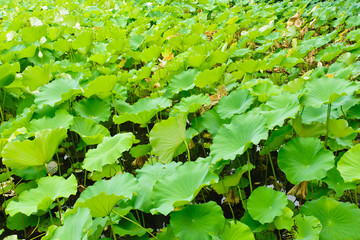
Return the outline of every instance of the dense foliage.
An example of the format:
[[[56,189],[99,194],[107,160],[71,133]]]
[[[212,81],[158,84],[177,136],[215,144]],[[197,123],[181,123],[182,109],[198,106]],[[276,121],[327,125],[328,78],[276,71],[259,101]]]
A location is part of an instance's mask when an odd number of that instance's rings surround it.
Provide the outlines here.
[[[146,1],[85,0],[75,1],[56,0],[28,1],[0,0],[0,94],[1,220],[0,233],[2,238],[53,239],[198,239],[360,239],[360,211],[358,207],[358,184],[360,177],[359,121],[360,117],[359,79],[360,71],[360,2],[351,0],[325,1],[300,0],[294,1],[219,0],[173,1],[168,0]]]

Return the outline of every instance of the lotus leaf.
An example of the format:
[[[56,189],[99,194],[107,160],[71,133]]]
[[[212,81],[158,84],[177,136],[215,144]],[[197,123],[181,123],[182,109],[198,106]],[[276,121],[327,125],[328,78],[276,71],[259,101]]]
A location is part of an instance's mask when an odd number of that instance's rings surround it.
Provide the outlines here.
[[[195,77],[195,76],[200,72],[194,69],[189,69],[189,70],[181,72],[180,74],[174,76],[170,81],[168,88],[171,93],[178,93],[178,92],[187,90],[191,89],[195,87],[194,81]]]
[[[359,88],[356,84],[355,84],[343,79],[323,77],[318,79],[313,79],[306,84],[305,88],[307,92],[304,97],[304,106],[311,106],[315,108],[319,108],[324,104],[329,104],[333,102],[342,96],[346,95],[350,95]]]
[[[110,137],[110,133],[107,128],[91,120],[90,119],[78,117],[74,119],[73,123],[70,128],[70,130],[75,132],[78,133],[86,145],[93,145],[98,144],[102,142],[104,137]]]
[[[201,72],[195,77],[195,81],[194,82],[196,86],[200,88],[204,88],[206,86],[210,85],[219,81],[223,77],[224,69],[223,67],[217,67],[213,69],[206,69],[205,71]]]
[[[93,221],[88,208],[78,208],[76,212],[77,213],[71,214],[73,215],[68,215],[65,217],[63,226],[56,228],[52,235],[49,239],[54,239],[52,240],[61,239],[87,239],[87,235],[91,234],[89,231]]]
[[[289,181],[294,184],[298,184],[303,181],[308,181],[316,179],[319,180],[326,176],[326,172],[334,166],[334,156],[332,152],[328,150],[327,151],[317,138],[304,138],[298,137],[293,139],[292,139],[284,146],[279,150],[278,157],[278,164],[280,168],[286,175]]]
[[[224,230],[221,235],[220,234],[222,240],[231,240],[235,239],[240,238],[244,240],[255,240],[254,235],[250,229],[246,224],[239,222],[233,223],[235,222],[231,221],[230,224],[225,224],[225,226]]]
[[[294,234],[294,239],[299,240],[310,240],[319,239],[319,236],[322,229],[322,226],[320,222],[316,217],[312,216],[305,216],[300,214],[296,216],[295,216],[294,220],[296,228],[297,229],[293,230]]]
[[[117,77],[114,75],[106,75],[104,76],[100,76],[95,79],[89,83],[83,94],[85,97],[89,98],[94,95],[98,96],[101,99],[108,97],[112,94],[112,90],[113,90],[117,82]]]
[[[224,97],[220,99],[219,103],[216,108],[216,110],[220,117],[223,119],[231,118],[232,116],[236,114],[240,114],[244,112],[250,107],[253,102],[253,98],[249,90],[244,89],[240,89],[232,92],[227,96]]]
[[[178,166],[176,170],[176,174],[171,175],[167,175],[159,179],[154,186],[153,191],[151,198],[154,208],[150,211],[153,213],[159,212],[165,215],[169,214],[175,207],[182,206],[191,202],[195,197],[201,189],[203,187],[210,184],[215,183],[218,179],[217,175],[211,173],[208,164],[204,162],[199,163],[195,162],[187,162],[183,165]]]
[[[210,234],[212,233],[219,234],[223,228],[225,223],[225,219],[222,211],[219,205],[212,201],[203,204],[193,205],[188,205],[180,211],[175,211],[170,214],[170,223],[173,229],[174,234],[181,239],[187,240],[194,239],[211,239]]]
[[[0,87],[2,88],[11,84],[15,79],[15,77],[16,73],[20,71],[20,65],[21,64],[17,63],[12,64],[6,63],[1,66],[0,67]]]
[[[330,198],[324,196],[316,200],[310,202],[306,202],[302,208],[302,213],[308,216],[313,216],[320,220],[322,225],[322,229],[320,235],[320,239],[325,239],[329,240],[336,239],[356,239],[360,234],[360,229],[356,227],[360,225],[360,211],[356,205],[348,203],[340,202]]]
[[[42,118],[38,119],[35,119],[31,120],[27,127],[27,128],[29,132],[36,132],[45,129],[54,129],[62,127],[67,129],[69,126],[73,121],[73,116],[69,114],[66,110],[62,109],[59,110],[55,112],[55,116],[51,118],[46,116]]]
[[[167,163],[171,162],[177,151],[184,143],[186,139],[185,134],[186,121],[187,115],[183,113],[176,116],[178,117],[170,117],[166,120],[164,120],[159,123],[155,124],[150,133],[150,143],[153,149],[154,154],[159,155],[159,162]]]
[[[112,137],[104,137],[102,143],[99,144],[96,149],[92,149],[88,150],[85,156],[83,167],[89,171],[100,171],[104,165],[109,164],[115,163],[118,158],[121,157],[123,152],[129,150],[134,142],[134,135],[130,132],[119,134]]]
[[[32,66],[27,67],[22,74],[22,81],[26,87],[27,85],[31,91],[33,91],[37,89],[37,88],[49,83],[50,80],[52,75],[51,74],[51,66],[48,64],[43,64],[45,65],[41,67],[39,66],[30,67]]]
[[[293,212],[290,208],[286,207],[283,210],[283,214],[279,216],[275,217],[274,222],[275,225],[278,230],[283,229],[290,230],[294,224],[293,220],[292,218],[294,213]]]
[[[354,189],[356,188],[356,184],[352,182],[349,182],[345,183],[343,178],[341,177],[340,173],[337,168],[333,168],[328,171],[326,176],[323,180],[328,186],[328,187],[333,189],[339,197],[340,196],[341,196],[345,190]]]
[[[56,198],[64,197],[67,198],[71,195],[76,194],[77,188],[77,181],[74,175],[71,175],[67,180],[62,177],[56,176],[49,177],[51,176],[41,178],[38,182],[37,188],[30,189],[22,192],[19,196],[19,200],[17,201],[14,200],[9,203],[6,209],[6,211],[10,216],[14,216],[16,213],[20,212],[28,216],[40,210],[47,211],[48,209]]]
[[[3,158],[3,163],[9,167],[16,168],[21,170],[30,167],[36,167],[43,166],[52,159],[53,155],[56,153],[58,146],[67,136],[66,129],[64,128],[58,128],[53,130],[49,129],[42,130],[35,133],[35,140],[26,140],[21,142],[17,141],[10,142],[5,145],[1,154]]]
[[[131,199],[134,195],[138,193],[139,186],[137,181],[131,174],[127,173],[121,173],[123,174],[118,174],[109,180],[101,180],[97,181],[94,185],[88,187],[80,196],[76,202],[74,208],[85,207],[89,208],[92,217],[101,217],[108,216],[117,202],[118,202],[122,199]]]
[[[54,106],[59,104],[65,101],[82,92],[80,88],[79,84],[77,80],[63,78],[59,78],[47,84],[40,87],[39,89],[39,93],[35,94],[35,104],[41,108],[45,105]]]
[[[124,105],[123,109],[119,108],[119,115],[115,115],[113,119],[114,119],[114,123],[119,124],[129,121],[143,125],[145,125],[154,117],[156,113],[172,105],[169,99],[162,97],[159,98],[152,99],[150,98],[145,98],[141,99],[133,105],[131,106]]]
[[[193,95],[189,97],[181,99],[180,103],[176,104],[172,109],[172,110],[171,114],[174,115],[180,112],[192,113],[197,111],[201,106],[205,104],[210,105],[210,99],[209,97],[202,94],[200,95]]]
[[[360,144],[357,144],[345,153],[340,159],[337,165],[337,168],[345,182],[351,182],[356,181],[360,179],[360,161],[359,163],[360,155]]]
[[[216,161],[220,159],[227,160],[233,160],[238,155],[242,154],[253,144],[258,144],[262,139],[266,139],[268,136],[268,132],[265,126],[266,121],[265,116],[248,113],[249,114],[234,116],[230,124],[224,125],[219,129],[215,137],[214,136],[213,144],[210,149]]]
[[[107,121],[109,120],[110,112],[110,105],[106,102],[100,99],[92,98],[88,98],[78,102],[74,102],[74,103],[73,107],[77,114],[82,117],[84,118],[88,118],[98,123],[102,122]]]

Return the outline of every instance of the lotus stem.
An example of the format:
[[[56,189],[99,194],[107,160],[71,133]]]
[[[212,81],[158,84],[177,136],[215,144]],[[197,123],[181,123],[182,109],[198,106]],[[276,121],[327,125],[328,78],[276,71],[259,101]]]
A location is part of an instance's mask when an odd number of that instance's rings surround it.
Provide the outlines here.
[[[146,127],[148,135],[150,135],[150,133],[149,128],[147,123],[146,122]]]
[[[239,186],[237,186],[237,187],[239,194],[242,204],[244,210],[245,210],[246,212],[247,208],[244,202],[242,195],[241,190]]]
[[[358,203],[357,190],[357,186],[358,188],[357,184],[356,187],[354,191],[355,197],[355,202],[357,207],[358,207]]]
[[[122,215],[114,210],[111,211],[113,212],[119,216],[133,223],[139,227],[143,229],[154,238],[157,239],[159,239],[148,230],[136,222]],[[110,218],[110,215],[109,216]]]
[[[185,143],[188,155],[188,161],[191,161],[190,151],[187,143],[185,139],[184,142]]]
[[[233,209],[232,208],[230,201],[227,201],[232,214],[233,219],[235,224],[236,224],[236,220]]]
[[[63,225],[61,222],[62,219],[61,212],[62,211],[60,202],[58,198],[56,198],[56,200],[58,208],[60,221],[61,225]]]
[[[325,149],[327,147],[328,135],[328,126],[330,117],[331,109],[331,103],[329,103],[328,106],[327,111],[326,126],[326,134],[324,144]]]
[[[274,176],[275,186],[276,190],[280,190],[278,186],[276,174],[274,166],[272,160],[270,152],[268,152],[268,154],[267,154],[269,159],[272,170]]]
[[[250,189],[251,194],[253,190],[251,178],[251,172],[250,174],[251,169],[250,168],[251,164],[250,160],[249,151],[247,151],[248,165],[248,174]]]
[[[58,166],[59,176],[61,176],[60,162],[58,154],[58,152],[56,152],[57,162],[58,160]]]
[[[110,224],[111,226],[111,230],[113,237],[113,239],[116,240],[116,236],[114,231],[113,222],[109,213]]]

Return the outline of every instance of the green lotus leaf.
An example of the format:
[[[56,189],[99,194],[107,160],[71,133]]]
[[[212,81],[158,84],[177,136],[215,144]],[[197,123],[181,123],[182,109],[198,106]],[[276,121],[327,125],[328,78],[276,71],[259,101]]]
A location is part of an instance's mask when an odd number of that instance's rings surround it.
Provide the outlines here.
[[[134,147],[131,148],[130,153],[132,157],[136,158],[138,157],[147,155],[151,150],[152,149],[150,144],[146,144],[142,145],[138,145]]]
[[[89,98],[94,95],[98,96],[101,99],[111,96],[113,90],[117,82],[117,77],[114,75],[107,75],[103,76],[100,76],[90,82],[87,87],[84,91],[83,95],[88,98]]]
[[[255,240],[254,234],[253,233],[247,225],[238,221],[235,224],[233,220],[232,222],[231,220],[230,225],[225,223],[225,227],[221,235],[220,235],[222,240],[231,240],[240,238],[244,240]]]
[[[230,124],[223,125],[218,131],[216,135],[213,140],[213,143],[210,148],[213,156],[216,161],[220,159],[227,160],[233,160],[238,155],[242,154],[253,144],[258,144],[262,139],[266,139],[268,136],[268,132],[265,126],[266,122],[265,116],[254,114],[250,112],[242,115],[234,116]]]
[[[228,119],[232,117],[232,116],[236,114],[240,114],[244,112],[250,107],[253,102],[254,99],[249,90],[243,89],[239,89],[232,92],[227,96],[221,98],[216,108],[216,110],[219,115],[222,119]]]
[[[49,83],[50,80],[52,76],[51,73],[51,66],[48,64],[44,64],[42,67],[38,66],[30,67],[32,66],[27,67],[22,74],[22,81],[24,85],[28,86],[31,91],[33,91],[37,89],[37,88]]]
[[[274,222],[275,225],[277,229],[281,230],[282,229],[290,230],[294,224],[294,222],[292,218],[294,213],[293,212],[290,208],[286,207],[283,210],[283,214],[279,216],[275,217]]]
[[[152,61],[154,59],[158,58],[162,50],[163,49],[158,46],[153,45],[143,50],[140,56],[141,60],[141,61],[146,62]]]
[[[122,109],[119,109],[119,115],[116,115],[113,117],[114,123],[119,124],[129,121],[143,125],[145,125],[154,117],[156,113],[170,106],[171,106],[171,101],[166,98],[161,97],[156,99],[148,98],[143,98],[138,101],[134,105],[126,106]]]
[[[315,240],[319,239],[320,233],[322,229],[322,227],[321,222],[316,217],[312,216],[305,216],[300,214],[296,216],[295,215],[294,220],[296,228],[292,231],[294,234],[294,239],[299,240]]]
[[[108,129],[101,125],[89,119],[85,118],[76,117],[73,122],[73,123],[70,128],[70,130],[75,132],[78,133],[86,145],[93,145],[98,144],[102,142],[104,137],[110,137],[110,133]]]
[[[101,217],[108,216],[117,202],[118,202],[122,199],[131,199],[135,193],[137,194],[139,186],[137,181],[131,174],[127,173],[121,173],[123,174],[118,174],[109,180],[101,180],[97,181],[94,185],[90,186],[83,192],[81,194],[74,206],[75,209],[79,207],[85,207],[89,208],[91,213],[92,217]]]
[[[344,45],[341,43],[337,43],[329,46],[322,50],[316,55],[315,60],[316,61],[329,61],[333,60],[336,57],[340,55],[343,51]]]
[[[171,114],[174,115],[180,112],[191,113],[196,112],[201,106],[205,104],[210,105],[211,102],[209,97],[202,94],[198,95],[191,95],[190,97],[182,98],[180,102],[181,103],[176,104],[172,109]]]
[[[167,119],[155,124],[150,133],[150,143],[153,149],[153,153],[158,156],[160,162],[167,163],[171,162],[177,151],[184,143],[186,139],[185,135],[185,131],[187,115],[185,113],[177,114],[177,117],[170,117]]]
[[[251,87],[250,92],[251,90],[252,95],[257,96],[258,100],[261,102],[266,102],[269,98],[271,96],[280,94],[280,90],[279,86],[275,85],[271,82],[267,80],[259,80],[255,85]]]
[[[8,64],[10,63],[6,63],[1,66],[0,67],[0,87],[2,88],[11,84],[15,79],[15,77],[16,73],[20,71],[20,64],[18,63]]]
[[[121,157],[123,152],[129,150],[134,142],[135,138],[131,131],[126,133],[120,133],[114,136],[110,137],[104,137],[102,143],[99,144],[96,149],[92,149],[88,150],[86,154],[84,159],[83,168],[89,171],[101,171],[103,166],[107,164],[111,164],[115,163],[118,158]]]
[[[21,142],[17,141],[10,142],[5,145],[1,154],[3,158],[3,163],[9,167],[16,168],[21,170],[26,168],[43,166],[52,159],[53,156],[56,152],[59,145],[67,136],[67,132],[65,128],[59,128],[54,130],[48,129],[42,130],[35,133],[35,140],[26,140]]]
[[[226,62],[228,60],[229,56],[229,52],[225,51],[215,50],[216,51],[212,51],[210,56],[209,57],[207,62],[208,66],[214,66],[216,64],[222,64]]]
[[[311,106],[315,108],[319,108],[324,104],[329,104],[333,102],[340,97],[346,95],[351,95],[354,91],[358,90],[358,86],[351,82],[343,79],[323,77],[321,78],[315,78],[310,81],[306,84],[305,88],[307,92],[304,96],[304,106]]]
[[[210,234],[219,234],[224,227],[225,221],[221,207],[214,202],[212,201],[203,204],[191,205],[184,206],[186,207],[179,211],[172,212],[170,215],[170,225],[172,226],[174,234],[181,239],[187,240],[194,239],[211,239]]]
[[[322,197],[316,200],[310,202],[306,202],[301,209],[303,214],[309,216],[313,216],[320,220],[322,225],[322,229],[320,235],[320,239],[334,240],[337,239],[357,239],[360,235],[360,229],[356,226],[359,226],[360,222],[360,211],[358,207],[354,204],[339,202],[326,196],[322,196]]]
[[[170,176],[175,174],[177,168],[181,163],[172,162],[167,164],[157,163],[153,165],[148,164],[139,169],[136,170],[138,174],[136,176],[138,180],[140,188],[138,196],[136,198],[135,204],[135,208],[145,212],[149,212],[153,207],[151,199],[151,195],[155,184],[158,180],[166,176]]]
[[[7,216],[6,221],[6,227],[11,230],[23,230],[30,226],[30,227],[34,227],[36,226],[38,221],[38,217],[34,215],[27,216],[21,213],[18,213],[13,216]],[[4,191],[5,193],[5,188]]]
[[[64,222],[63,226],[57,227],[50,238],[47,239],[50,239],[56,240],[59,239],[87,239],[87,235],[90,234],[89,230],[93,222],[93,220],[90,214],[90,210],[87,208],[78,208],[76,212],[77,213],[71,214],[73,215],[68,215],[64,218]]]
[[[283,58],[283,59],[281,63],[281,66],[284,66],[286,68],[291,68],[298,64],[298,63],[302,63],[305,61],[301,58],[291,57],[287,57]]]
[[[318,108],[314,108],[309,106],[304,107],[304,109],[301,115],[302,122],[305,124],[310,124],[314,122],[319,122],[325,124],[327,116],[327,106],[325,105],[320,105],[322,106]],[[337,118],[338,117],[334,108],[331,109],[330,117],[329,119]]]
[[[315,138],[306,138],[298,137],[292,139],[284,146],[279,150],[278,157],[278,164],[281,170],[286,174],[287,178],[290,182],[294,184],[298,184],[303,181],[319,180],[326,176],[327,171],[334,167],[334,156],[332,152],[324,148],[319,139]]]
[[[43,25],[39,26],[32,26],[28,28],[22,28],[20,31],[22,39],[25,42],[34,42],[39,40],[47,34],[47,27],[46,25]]]
[[[220,127],[224,122],[223,121],[220,117],[218,113],[214,110],[213,109],[207,111],[200,117],[196,119],[194,119],[191,125],[197,129],[200,132],[206,129],[209,132],[214,136],[216,135],[216,133]]]
[[[337,165],[337,168],[345,182],[351,182],[355,181],[360,180],[360,161],[359,163],[360,155],[360,144],[357,144],[345,153],[340,159]]]
[[[263,107],[263,109],[261,112],[267,119],[267,127],[272,130],[276,126],[282,126],[285,119],[291,118],[295,118],[296,113],[299,111],[300,107],[297,96],[296,94],[292,94],[288,92],[283,93],[275,96],[271,96]]]
[[[79,33],[76,37],[76,39],[71,42],[71,45],[73,49],[77,49],[80,53],[85,55],[88,52],[89,48],[93,42],[93,35],[91,30],[85,30]]]
[[[189,69],[189,70],[181,72],[180,74],[173,76],[169,83],[168,88],[171,93],[175,93],[175,94],[181,91],[183,91],[191,89],[195,87],[194,80],[199,71],[198,71],[194,69]]]
[[[283,214],[283,211],[287,204],[287,199],[286,195],[282,192],[276,191],[270,188],[264,187],[262,186],[255,189],[251,194],[247,202],[247,206],[249,213],[253,219],[258,221],[263,224],[273,222],[274,218]]]
[[[201,72],[195,77],[195,81],[194,82],[196,86],[200,88],[204,88],[206,86],[212,85],[212,84],[217,82],[222,78],[224,71],[225,68],[223,67],[218,67],[211,69],[207,69]]]
[[[74,175],[72,175],[66,180],[65,178],[57,176],[52,176],[44,177],[39,179],[37,188],[30,189],[22,192],[19,196],[19,201],[12,200],[7,206],[6,211],[11,217],[17,213],[20,212],[28,216],[40,210],[47,211],[52,204],[55,199],[62,197],[67,198],[71,195],[76,194],[77,190],[77,181]]]
[[[342,138],[346,137],[355,132],[356,131],[352,128],[348,126],[348,122],[344,119],[330,119],[328,122],[328,129],[331,135],[336,136],[334,137]]]
[[[326,176],[323,180],[328,186],[330,188],[334,190],[338,196],[342,196],[342,195],[345,190],[354,189],[356,188],[356,184],[352,182],[349,182],[345,183],[343,178],[341,177],[340,173],[337,168],[333,168],[328,171]]]
[[[100,99],[93,98],[89,98],[76,102],[74,102],[73,107],[76,113],[80,116],[84,118],[88,118],[98,123],[106,121],[108,121],[111,114],[110,109],[110,105],[106,102]]]
[[[303,137],[319,137],[320,135],[324,135],[326,134],[326,130],[325,125],[318,122],[314,122],[311,124],[302,124],[302,120],[300,116],[296,116],[294,120],[291,123],[293,128],[298,136]]]
[[[69,114],[66,110],[62,109],[59,110],[55,112],[55,116],[51,118],[46,116],[42,118],[38,119],[35,119],[31,120],[27,127],[28,131],[31,132],[36,132],[45,129],[54,129],[62,127],[65,128],[69,128],[69,126],[73,121],[73,116]]]
[[[167,175],[159,179],[156,183],[153,188],[153,192],[151,196],[151,200],[153,203],[154,208],[150,211],[153,214],[158,212],[164,215],[168,214],[176,207],[185,205],[190,203],[204,186],[214,183],[218,180],[218,176],[210,172],[209,165],[205,162],[187,162],[183,165],[181,165],[176,168],[176,174]]]
[[[35,101],[36,105],[40,108],[42,108],[45,104],[53,107],[54,106],[68,100],[74,96],[82,92],[80,88],[79,84],[77,80],[63,78],[59,78],[47,84],[42,86],[41,86],[39,90],[40,92],[36,94],[35,95]]]
[[[141,35],[135,35],[131,37],[129,42],[130,44],[131,49],[133,50],[137,50],[141,45],[144,41],[145,38]]]

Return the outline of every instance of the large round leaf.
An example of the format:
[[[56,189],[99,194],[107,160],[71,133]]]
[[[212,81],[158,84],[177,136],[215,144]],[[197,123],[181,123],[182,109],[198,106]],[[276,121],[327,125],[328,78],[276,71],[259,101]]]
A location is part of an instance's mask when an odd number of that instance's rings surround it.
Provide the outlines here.
[[[86,236],[91,233],[89,233],[89,230],[91,226],[93,221],[88,208],[78,208],[75,214],[69,215],[65,217],[63,226],[57,227],[53,234],[49,239],[53,240],[62,239],[86,239]]]
[[[203,204],[193,205],[188,205],[180,211],[175,211],[170,214],[170,223],[173,229],[174,234],[181,239],[187,240],[196,239],[211,239],[210,234],[218,234],[224,228],[225,220],[221,207],[214,202],[212,201]]]
[[[110,115],[111,115],[110,109],[110,105],[106,102],[100,99],[92,98],[88,98],[90,99],[83,99],[82,101],[74,102],[73,107],[77,114],[84,118],[88,118],[96,122],[103,122],[108,120]]]
[[[208,164],[204,162],[187,162],[183,165],[181,165],[176,168],[176,174],[167,175],[159,179],[154,186],[153,191],[151,198],[154,208],[150,211],[153,213],[159,212],[165,215],[169,214],[175,207],[182,206],[191,202],[196,196],[202,187],[216,182],[218,179],[217,175],[210,172]]]
[[[333,102],[341,96],[346,95],[351,95],[354,91],[358,90],[358,86],[352,82],[343,79],[323,77],[321,78],[315,78],[310,81],[306,84],[306,90],[307,92],[304,97],[304,104],[307,106],[311,106],[315,108],[319,108],[324,104],[328,104]]]
[[[232,220],[230,224],[226,224],[224,230],[221,235],[221,239],[224,240],[232,240],[236,239],[249,240],[255,240],[254,234],[253,233],[247,225],[243,223],[238,221],[235,224]]]
[[[188,90],[193,88],[195,86],[194,82],[195,76],[200,72],[194,69],[189,69],[189,70],[181,72],[180,74],[174,76],[170,81],[168,88],[171,92],[172,93],[177,93],[180,91]]]
[[[116,174],[112,179],[108,180],[101,180],[97,181],[94,185],[90,186],[82,193],[78,199],[75,204],[75,208],[80,207],[85,207],[89,208],[93,217],[103,217],[109,215],[116,203],[122,199],[131,199],[135,193],[137,194],[139,186],[137,180],[130,174],[128,173]]]
[[[86,153],[84,161],[83,168],[89,171],[101,171],[103,166],[107,164],[111,164],[116,162],[117,158],[121,157],[123,152],[129,150],[132,145],[134,141],[134,135],[130,132],[119,134],[112,137],[104,137],[102,143],[98,145],[96,149],[91,149]]]
[[[294,219],[296,228],[293,231],[295,240],[312,240],[319,239],[319,237],[322,227],[321,223],[316,217],[312,216],[305,216],[300,214],[294,217]]]
[[[238,155],[242,154],[253,144],[258,144],[262,139],[266,139],[268,136],[268,132],[265,126],[266,120],[264,116],[249,113],[245,115],[240,115],[233,117],[231,123],[227,125],[223,125],[218,131],[214,139],[213,144],[210,149],[216,161],[220,159],[227,160],[233,160]]]
[[[326,172],[334,166],[334,157],[332,152],[324,148],[319,139],[315,138],[304,138],[298,137],[291,140],[284,146],[279,150],[278,157],[278,164],[281,170],[286,174],[287,178],[290,182],[294,184],[298,184],[303,181],[307,181],[316,179],[319,180],[326,176]]]
[[[44,177],[39,180],[37,188],[32,189],[24,191],[19,195],[19,201],[14,200],[9,203],[5,211],[11,216],[12,216],[19,212],[29,216],[31,214],[35,213],[39,210],[47,211],[48,209],[56,198],[64,197],[67,198],[71,195],[76,194],[77,190],[77,181],[74,175],[71,175],[67,180],[62,177],[56,176],[52,176]]]
[[[28,131],[31,132],[36,132],[45,129],[54,129],[62,127],[64,128],[68,128],[70,124],[71,124],[73,120],[73,116],[69,114],[66,110],[62,109],[59,110],[55,112],[55,116],[51,118],[46,116],[42,118],[38,119],[31,120],[27,127]]]
[[[349,203],[339,202],[333,199],[324,196],[319,199],[310,202],[306,202],[302,209],[302,213],[308,216],[313,216],[320,220],[322,226],[322,230],[320,234],[320,239],[332,240],[345,239],[357,239],[360,235],[360,230],[358,226],[360,226],[360,212],[359,208],[355,205]]]
[[[191,113],[196,112],[201,106],[205,104],[209,105],[211,102],[209,97],[202,94],[198,95],[191,95],[190,97],[184,98],[181,99],[180,103],[176,104],[172,109],[171,114],[174,115],[180,112]]]
[[[350,182],[360,180],[360,144],[357,144],[349,150],[342,156],[337,165],[337,167],[341,175],[345,182]]]
[[[186,138],[185,136],[186,118],[187,118],[186,114],[182,113],[177,115],[177,117],[170,117],[166,120],[164,120],[159,123],[155,124],[150,133],[150,143],[153,149],[154,154],[159,155],[159,162],[167,163],[171,162],[173,158],[176,154],[177,150],[183,145]]]
[[[80,83],[76,80],[70,79],[60,78],[53,81],[48,84],[41,86],[39,90],[40,92],[36,94],[35,95],[35,103],[41,108],[45,105],[54,106],[63,102],[69,99],[75,95],[82,92],[81,91],[79,84]]]
[[[81,138],[85,143],[87,145],[91,145],[98,144],[102,142],[104,137],[110,137],[110,133],[108,129],[101,125],[95,122],[90,119],[78,117],[74,119],[73,123],[70,128],[70,130],[75,132],[79,134]]]
[[[234,115],[236,114],[240,114],[244,112],[250,107],[253,102],[253,96],[251,95],[249,90],[243,89],[239,89],[232,92],[227,96],[224,97],[220,99],[219,103],[216,108],[216,110],[221,118],[224,119],[230,118]]]
[[[120,115],[116,115],[113,117],[114,123],[119,124],[129,121],[143,125],[145,125],[154,117],[156,113],[172,105],[169,99],[162,97],[159,98],[152,99],[150,98],[145,98],[141,99],[133,105],[126,106],[122,109],[118,109]]]
[[[326,176],[323,180],[328,186],[330,188],[334,190],[338,196],[342,196],[342,195],[345,190],[354,189],[356,188],[356,184],[353,182],[344,182],[344,180],[341,176],[340,173],[337,168],[334,167],[328,171]]]
[[[15,141],[7,143],[3,149],[1,154],[3,158],[2,160],[4,164],[10,167],[16,168],[21,170],[26,168],[33,167],[43,166],[52,159],[53,156],[56,152],[59,144],[67,137],[67,133],[65,128],[58,128],[53,130],[49,129],[42,130],[35,133],[35,140],[26,140],[21,142]]]
[[[148,164],[144,166],[140,169],[136,170],[138,174],[136,176],[139,182],[139,186],[140,188],[138,196],[136,198],[135,204],[135,208],[145,212],[149,212],[152,207],[153,207],[151,199],[151,195],[153,191],[154,186],[158,180],[163,178],[166,176],[170,176],[175,174],[177,168],[181,163],[172,162],[167,164],[156,163],[153,165]]]
[[[257,187],[251,194],[248,200],[247,205],[248,211],[252,218],[258,221],[263,224],[272,222],[276,216],[280,216],[283,214],[283,210],[287,204],[287,199],[286,195],[282,192],[276,191],[270,188],[264,187]]]
[[[95,79],[89,83],[83,94],[85,97],[89,98],[94,95],[96,95],[100,98],[102,99],[108,97],[112,94],[112,90],[113,90],[117,82],[117,77],[114,75],[107,75],[103,76],[100,76]]]

